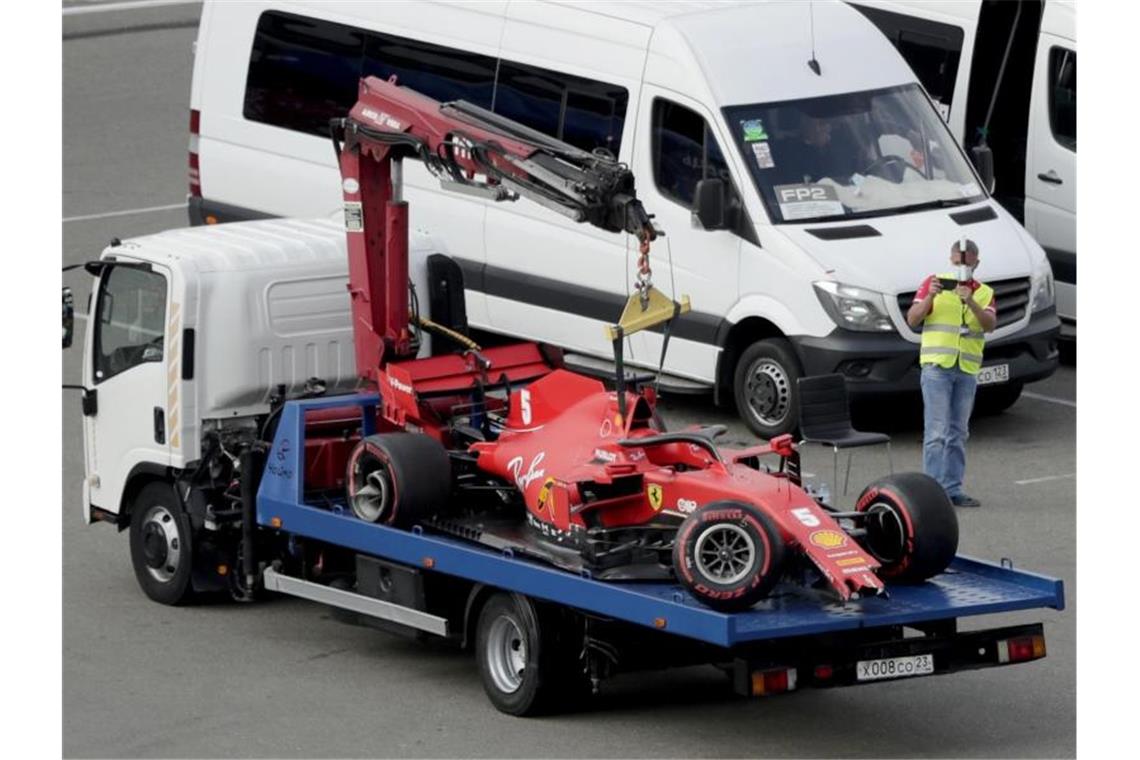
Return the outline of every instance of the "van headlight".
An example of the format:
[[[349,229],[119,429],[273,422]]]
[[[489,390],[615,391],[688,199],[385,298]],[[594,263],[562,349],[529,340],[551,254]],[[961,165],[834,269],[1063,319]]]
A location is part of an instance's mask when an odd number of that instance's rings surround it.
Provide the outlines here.
[[[837,325],[850,330],[874,332],[892,332],[896,329],[886,309],[884,296],[879,292],[831,281],[820,281],[812,284],[824,309]]]
[[[1033,299],[1031,309],[1033,313],[1055,305],[1055,287],[1053,274],[1049,263],[1046,259],[1037,269],[1034,274],[1032,280]]]

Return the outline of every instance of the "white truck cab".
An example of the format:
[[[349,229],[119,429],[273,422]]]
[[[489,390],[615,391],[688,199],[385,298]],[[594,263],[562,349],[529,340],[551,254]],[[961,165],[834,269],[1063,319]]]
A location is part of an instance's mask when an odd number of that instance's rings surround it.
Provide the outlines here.
[[[327,392],[352,391],[356,383],[347,280],[344,225],[331,221],[268,220],[198,229],[174,230],[115,243],[88,269],[98,274],[90,305],[83,360],[85,459],[84,502],[88,521],[104,519],[121,522],[128,517],[135,496],[152,480],[170,482],[189,465],[201,459],[204,436],[214,432],[220,441],[255,435],[275,396],[299,397],[314,378]]]
[[[652,250],[655,283],[670,296],[690,295],[693,309],[674,323],[664,369],[674,386],[709,390],[736,407],[751,429],[765,438],[789,431],[797,424],[797,377],[840,372],[855,395],[918,389],[918,336],[903,317],[923,277],[945,268],[951,243],[968,236],[981,250],[980,276],[998,291],[998,327],[987,344],[987,395],[1004,407],[1016,400],[1023,384],[1049,375],[1058,363],[1053,278],[1042,249],[989,193],[904,60],[866,18],[844,3],[633,3],[265,2],[205,3],[198,39],[191,102],[191,218],[198,223],[281,215],[325,215],[339,208],[342,193],[326,125],[353,105],[360,75],[391,77],[440,101],[463,99],[588,150],[608,150],[635,170],[639,196],[667,235]],[[546,342],[598,360],[612,355],[603,327],[616,320],[633,284],[637,241],[575,224],[528,204],[503,204],[447,193],[420,165],[409,165],[404,178],[412,217],[463,270],[468,321],[475,328]],[[661,357],[662,333],[646,331],[628,339],[626,362],[655,369]]]

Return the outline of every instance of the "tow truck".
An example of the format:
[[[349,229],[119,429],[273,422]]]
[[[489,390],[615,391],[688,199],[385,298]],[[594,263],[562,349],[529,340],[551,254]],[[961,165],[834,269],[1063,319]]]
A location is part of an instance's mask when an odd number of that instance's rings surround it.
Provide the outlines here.
[[[115,241],[86,269],[98,279],[90,310],[83,386],[87,475],[83,492],[87,518],[129,530],[134,573],[147,596],[167,605],[216,590],[248,603],[268,591],[319,601],[355,620],[398,633],[441,636],[474,649],[487,695],[498,710],[518,716],[553,710],[596,691],[615,672],[707,662],[723,667],[739,694],[758,695],[1014,664],[1046,656],[1042,623],[964,632],[956,626],[961,617],[1065,605],[1062,581],[957,555],[957,528],[944,525],[934,555],[914,553],[928,539],[910,529],[928,509],[877,512],[887,488],[871,486],[851,512],[834,509],[801,485],[797,447],[787,438],[725,455],[708,428],[669,434],[653,411],[653,377],[630,377],[621,363],[623,338],[639,329],[665,329],[688,305],[654,288],[648,250],[658,231],[639,202],[629,170],[606,154],[588,154],[464,102],[441,104],[393,82],[366,77],[350,115],[329,124],[342,175],[344,223],[267,220]],[[636,287],[611,333],[617,367],[611,391],[562,369],[558,350],[531,343],[480,347],[465,333],[462,275],[422,232],[409,232],[407,203],[401,199],[404,159],[420,160],[446,189],[506,202],[524,196],[583,223],[639,239]],[[506,466],[503,478],[479,462],[497,441],[542,429],[531,390],[543,386],[547,406],[566,393],[598,399],[616,446],[592,452],[594,468],[613,477],[592,498],[564,478],[544,478],[535,461]],[[653,452],[654,465],[679,475],[715,471],[764,480],[785,497],[808,497],[786,511],[732,513],[720,502],[696,506],[682,522],[658,523],[665,490],[634,464],[614,461],[623,450]],[[578,538],[604,536],[610,547],[572,541],[533,514],[592,505],[650,505],[633,538],[612,539],[612,526],[582,519]],[[719,521],[699,534],[723,539],[706,563],[687,556],[706,576],[660,572],[696,517],[712,514]],[[784,546],[800,557],[736,593],[735,551],[770,569]],[[845,548],[857,580],[832,576],[839,560],[807,547]],[[904,572],[910,564],[928,566],[909,583],[881,583]],[[64,294],[64,345],[69,345],[73,305]],[[521,498],[528,503],[505,528],[499,517]],[[801,535],[780,521],[791,514],[805,528],[824,527]],[[637,472],[637,494],[620,490],[621,477]],[[900,554],[884,550],[875,533],[897,538]],[[758,532],[713,527],[745,524],[751,514]],[[552,446],[574,444],[551,425]]]

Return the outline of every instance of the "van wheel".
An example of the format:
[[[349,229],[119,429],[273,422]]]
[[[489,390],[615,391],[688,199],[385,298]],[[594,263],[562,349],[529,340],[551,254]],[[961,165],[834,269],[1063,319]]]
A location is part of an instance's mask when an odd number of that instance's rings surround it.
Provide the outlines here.
[[[1001,385],[978,388],[974,412],[981,415],[994,415],[1003,412],[1015,404],[1020,397],[1023,389],[1023,383],[1014,382]]]
[[[451,491],[450,459],[446,450],[439,442],[426,435],[414,433],[389,433],[369,436],[356,445],[348,462],[346,478],[348,501],[354,514],[361,520],[406,528],[432,516],[446,505]]]
[[[798,362],[789,342],[781,338],[768,338],[755,342],[745,350],[738,360],[734,375],[734,397],[739,415],[750,429],[761,438],[768,439],[793,431],[798,425],[798,395],[796,383],[801,374]]]
[[[178,605],[191,597],[191,576],[193,556],[192,531],[188,515],[180,507],[170,484],[163,482],[152,482],[142,488],[131,507],[130,546],[132,563],[137,580],[144,593],[151,599],[162,604]]]

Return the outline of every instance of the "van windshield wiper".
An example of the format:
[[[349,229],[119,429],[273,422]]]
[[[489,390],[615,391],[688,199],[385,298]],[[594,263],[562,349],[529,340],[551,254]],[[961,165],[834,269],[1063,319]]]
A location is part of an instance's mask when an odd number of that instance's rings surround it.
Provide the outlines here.
[[[964,198],[955,198],[951,199],[941,199],[895,207],[840,214],[836,214],[794,221],[802,223],[814,223],[855,220],[873,218],[908,213],[916,211],[943,208],[950,208],[977,202]]]

